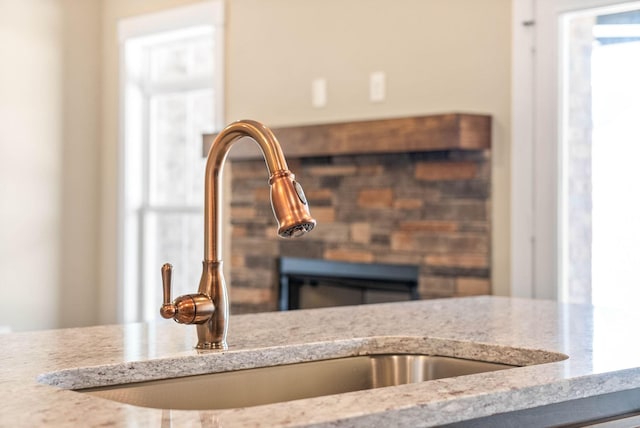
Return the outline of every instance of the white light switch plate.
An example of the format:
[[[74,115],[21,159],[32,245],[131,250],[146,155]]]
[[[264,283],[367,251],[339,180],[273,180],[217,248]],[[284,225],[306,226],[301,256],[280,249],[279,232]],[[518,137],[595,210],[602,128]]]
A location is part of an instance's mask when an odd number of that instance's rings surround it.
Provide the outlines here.
[[[386,94],[386,76],[384,72],[379,71],[377,72],[372,72],[370,75],[369,96],[370,102],[381,102],[385,100]]]

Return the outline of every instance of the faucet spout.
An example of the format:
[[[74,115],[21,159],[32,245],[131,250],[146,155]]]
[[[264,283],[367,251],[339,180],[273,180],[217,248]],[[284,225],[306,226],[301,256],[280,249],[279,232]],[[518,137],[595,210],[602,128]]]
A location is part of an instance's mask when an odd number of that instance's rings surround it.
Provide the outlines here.
[[[198,340],[197,349],[225,349],[229,315],[228,293],[222,270],[222,220],[223,198],[222,173],[227,156],[232,145],[241,138],[248,137],[255,141],[261,150],[268,170],[273,212],[278,222],[278,235],[282,237],[297,237],[315,228],[316,221],[311,217],[307,201],[301,186],[289,170],[280,145],[270,129],[257,121],[244,120],[231,123],[217,135],[210,149],[207,160],[205,175],[205,199],[204,203],[205,233],[203,270],[197,294],[181,296],[171,303],[170,298],[170,279],[171,267],[163,267],[164,301],[160,314],[166,318],[174,318],[177,322],[197,325]]]

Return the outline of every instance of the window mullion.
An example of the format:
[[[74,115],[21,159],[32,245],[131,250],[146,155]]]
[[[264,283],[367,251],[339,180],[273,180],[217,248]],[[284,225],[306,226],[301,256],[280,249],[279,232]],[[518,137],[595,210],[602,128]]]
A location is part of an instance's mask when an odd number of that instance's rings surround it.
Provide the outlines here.
[[[144,209],[141,208],[138,212],[138,234],[137,239],[138,241],[136,257],[138,261],[137,277],[138,283],[136,289],[137,300],[136,305],[137,315],[136,317],[137,321],[144,321],[144,312],[147,293],[144,286],[145,282],[145,258],[146,250],[147,222],[148,224],[147,214]]]
[[[138,237],[139,241],[139,251],[138,258],[140,277],[138,286],[140,297],[140,301],[138,309],[142,319],[146,318],[145,312],[147,301],[150,297],[147,289],[148,277],[148,255],[151,250],[149,231],[149,215],[152,214],[147,208],[151,203],[151,171],[152,155],[151,140],[152,136],[151,123],[151,96],[148,83],[150,72],[150,67],[149,50],[144,48],[143,61],[143,77],[141,87],[143,95],[142,110],[142,161],[141,169],[142,191],[142,197],[140,233]]]
[[[212,88],[211,87],[211,76],[207,75],[197,76],[184,78],[172,81],[158,82],[148,82],[146,88],[148,89],[148,93],[153,95],[201,90]]]
[[[146,77],[145,82],[142,89],[144,100],[142,104],[143,112],[142,117],[144,123],[142,127],[143,131],[142,140],[143,138],[142,169],[143,191],[143,204],[148,206],[151,202],[150,188],[151,189],[150,179],[152,159],[151,158],[152,154],[151,141],[152,136],[151,123],[151,97],[152,95],[148,83],[148,77],[150,74],[149,51],[145,50],[144,60],[145,64],[144,68]]]
[[[143,205],[140,210],[148,214],[157,214],[161,215],[168,214],[201,214],[203,209],[202,205],[180,205],[182,206],[174,205]]]

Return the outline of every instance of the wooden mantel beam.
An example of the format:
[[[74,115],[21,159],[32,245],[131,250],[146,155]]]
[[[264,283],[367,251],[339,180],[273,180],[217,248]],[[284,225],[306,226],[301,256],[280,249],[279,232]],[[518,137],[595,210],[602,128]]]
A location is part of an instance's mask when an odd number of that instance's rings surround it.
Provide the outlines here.
[[[401,118],[359,121],[351,122],[271,128],[278,139],[287,158],[313,157],[360,154],[418,152],[448,150],[480,150],[489,149],[491,145],[491,117],[487,115],[452,113],[446,114]],[[261,156],[256,144],[236,144],[229,154],[230,159],[253,159]],[[205,134],[203,138],[203,152],[206,156],[216,134]]]

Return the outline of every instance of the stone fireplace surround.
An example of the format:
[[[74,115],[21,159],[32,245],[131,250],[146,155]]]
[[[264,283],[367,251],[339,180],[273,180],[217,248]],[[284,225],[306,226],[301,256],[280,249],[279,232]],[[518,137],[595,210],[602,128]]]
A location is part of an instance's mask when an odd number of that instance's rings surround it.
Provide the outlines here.
[[[454,113],[441,115],[279,128],[271,128],[281,144],[290,168],[304,187],[312,212],[318,223],[315,230],[299,239],[278,239],[269,199],[269,189],[263,160],[254,144],[236,144],[229,154],[231,161],[231,256],[225,259],[231,263],[229,283],[232,314],[277,310],[278,298],[278,257],[299,257],[365,263],[381,263],[419,266],[419,295],[424,298],[487,294],[491,292],[490,277],[490,166],[491,117],[484,115]],[[208,134],[204,139],[206,151],[214,136]]]

